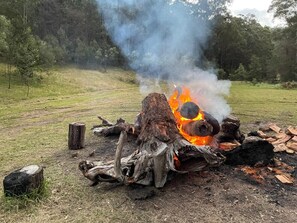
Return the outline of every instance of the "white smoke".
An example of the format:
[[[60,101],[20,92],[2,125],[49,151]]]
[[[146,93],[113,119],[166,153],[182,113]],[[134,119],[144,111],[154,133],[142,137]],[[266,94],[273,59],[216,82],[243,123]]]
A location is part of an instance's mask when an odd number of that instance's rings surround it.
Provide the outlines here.
[[[203,1],[204,5],[199,3],[195,4],[183,1],[173,0],[97,0],[99,8],[104,17],[105,25],[114,42],[118,45],[124,55],[128,58],[131,68],[138,73],[142,91],[147,92],[158,87],[158,83],[153,83],[153,87],[146,83],[145,77],[155,77],[157,80],[164,79],[188,86],[191,85],[191,88],[199,100],[199,106],[211,114],[220,121],[231,112],[223,96],[229,93],[230,83],[225,81],[219,81],[215,74],[199,69],[195,66],[195,62],[199,61],[210,32],[210,25],[208,12],[204,7],[207,1]]]

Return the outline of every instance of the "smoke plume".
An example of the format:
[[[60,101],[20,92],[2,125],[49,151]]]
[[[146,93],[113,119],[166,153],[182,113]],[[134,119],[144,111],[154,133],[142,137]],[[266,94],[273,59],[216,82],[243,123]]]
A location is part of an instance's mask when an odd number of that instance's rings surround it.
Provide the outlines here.
[[[121,50],[128,60],[131,68],[135,70],[139,76],[142,84],[143,77],[153,77],[158,80],[165,79],[169,82],[173,82],[178,85],[185,85],[191,88],[199,100],[199,106],[210,113],[220,121],[231,112],[223,96],[229,93],[230,83],[226,81],[219,81],[216,75],[210,72],[201,70],[197,66],[201,60],[203,50],[210,32],[209,12],[203,8],[203,4],[199,4],[200,1],[196,1],[196,4],[185,1],[173,0],[97,0],[99,8],[104,17],[105,25],[111,37]],[[140,89],[149,89],[144,83]],[[205,4],[209,1],[201,1]]]

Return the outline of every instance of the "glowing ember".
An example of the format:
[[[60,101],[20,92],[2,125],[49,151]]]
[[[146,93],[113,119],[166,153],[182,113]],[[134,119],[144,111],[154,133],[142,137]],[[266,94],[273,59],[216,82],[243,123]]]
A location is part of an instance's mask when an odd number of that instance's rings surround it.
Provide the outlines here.
[[[203,137],[199,136],[192,136],[188,134],[183,130],[183,126],[184,126],[189,123],[194,121],[203,120],[204,118],[204,114],[202,110],[200,108],[198,114],[195,118],[191,119],[186,118],[181,115],[180,110],[183,104],[187,102],[193,102],[198,105],[198,101],[191,97],[190,91],[188,88],[184,87],[178,88],[176,87],[173,93],[169,99],[168,101],[172,111],[176,119],[178,129],[179,129],[181,135],[186,139],[193,144],[198,145],[207,145],[211,142],[212,138],[211,136],[207,136]]]

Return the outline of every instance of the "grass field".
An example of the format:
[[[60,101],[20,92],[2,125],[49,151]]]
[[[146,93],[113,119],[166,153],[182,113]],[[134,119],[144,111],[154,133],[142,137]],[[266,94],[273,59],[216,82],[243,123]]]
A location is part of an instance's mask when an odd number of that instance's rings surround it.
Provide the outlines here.
[[[0,66],[0,179],[13,170],[22,166],[35,163],[44,165],[47,182],[47,188],[48,196],[38,202],[28,200],[23,208],[24,203],[13,200],[7,200],[2,195],[0,202],[0,222],[137,222],[141,221],[148,222],[161,221],[155,210],[135,210],[125,207],[135,205],[126,199],[125,195],[115,195],[113,190],[95,193],[93,188],[88,187],[77,168],[78,160],[72,159],[72,163],[64,160],[63,156],[68,156],[67,160],[71,155],[67,150],[67,139],[68,123],[75,121],[81,121],[86,123],[88,129],[94,124],[98,124],[97,115],[99,114],[111,120],[122,117],[131,122],[139,111],[143,97],[139,92],[139,87],[135,82],[135,78],[132,72],[119,69],[110,69],[106,74],[99,71],[77,69],[72,67],[58,68],[42,75],[43,79],[41,83],[34,84],[31,88],[29,97],[26,97],[26,88],[21,85],[18,79],[14,78],[11,89],[7,89],[7,78],[3,73],[3,65]],[[248,124],[258,122],[275,122],[281,125],[296,125],[297,115],[297,90],[283,90],[276,86],[263,84],[255,86],[243,83],[233,83],[230,95],[227,99],[235,115],[241,119],[243,127],[247,129]],[[91,130],[87,132],[87,140],[92,137]],[[2,183],[0,188],[2,192]]]

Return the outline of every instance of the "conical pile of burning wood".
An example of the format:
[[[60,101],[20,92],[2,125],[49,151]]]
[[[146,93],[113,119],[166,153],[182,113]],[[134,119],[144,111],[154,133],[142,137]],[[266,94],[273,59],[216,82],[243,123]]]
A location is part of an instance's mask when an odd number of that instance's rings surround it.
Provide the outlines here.
[[[80,162],[79,167],[85,177],[89,179],[95,183],[100,182],[120,182],[126,184],[130,184],[153,185],[158,188],[163,187],[167,180],[167,176],[169,172],[186,173],[192,171],[199,171],[206,167],[213,166],[219,166],[225,161],[225,157],[216,151],[211,146],[205,145],[199,146],[195,145],[184,139],[178,130],[176,120],[169,105],[165,95],[156,93],[151,93],[142,101],[142,112],[138,115],[134,124],[125,123],[121,118],[115,125],[103,119],[103,124],[94,129],[95,134],[107,136],[110,135],[120,135],[116,150],[115,159],[108,162],[96,161],[84,161]],[[122,157],[122,151],[127,141],[128,136],[133,137],[137,143],[132,154],[126,157]],[[213,127],[208,128],[209,124],[204,122],[201,124],[199,121],[195,133],[204,134],[206,132],[213,133]]]

